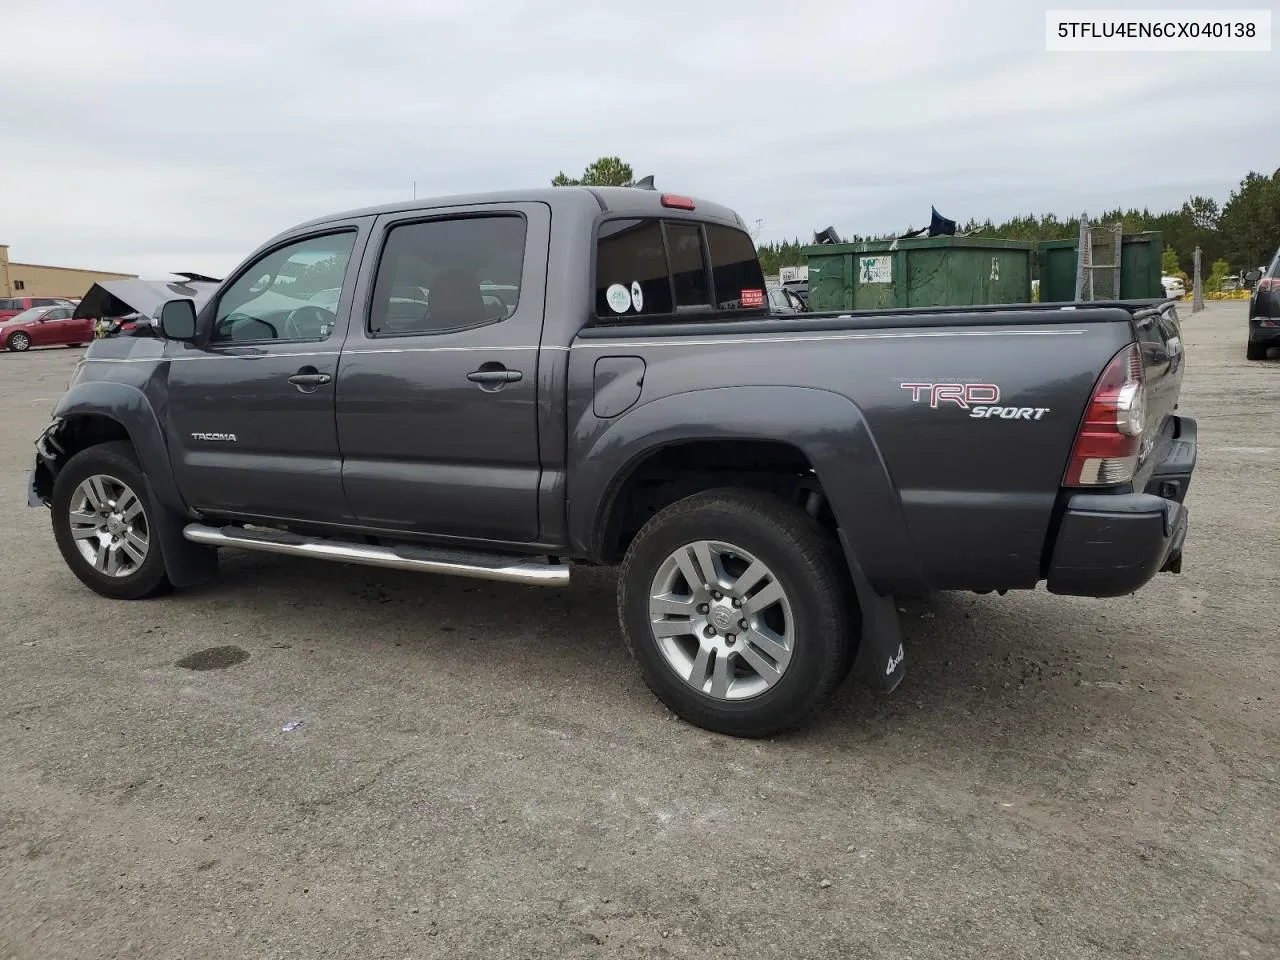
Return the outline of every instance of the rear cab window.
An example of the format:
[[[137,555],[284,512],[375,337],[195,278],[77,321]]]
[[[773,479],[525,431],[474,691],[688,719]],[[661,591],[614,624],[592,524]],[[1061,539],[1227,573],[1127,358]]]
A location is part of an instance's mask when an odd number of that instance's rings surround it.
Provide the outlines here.
[[[767,312],[764,279],[751,238],[744,231],[726,225],[683,218],[624,218],[603,221],[598,230],[596,247],[595,312],[598,323],[612,323],[643,320],[724,319],[726,315],[741,311]]]

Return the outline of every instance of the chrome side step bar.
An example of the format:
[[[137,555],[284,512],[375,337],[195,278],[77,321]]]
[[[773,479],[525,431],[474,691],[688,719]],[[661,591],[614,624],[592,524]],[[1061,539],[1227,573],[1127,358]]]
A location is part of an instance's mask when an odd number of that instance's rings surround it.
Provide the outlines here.
[[[412,545],[381,546],[302,536],[274,529],[236,526],[217,527],[192,522],[184,528],[184,537],[193,542],[218,547],[228,547],[371,566],[543,586],[565,585],[570,580],[570,565],[564,562],[541,562],[533,558]]]

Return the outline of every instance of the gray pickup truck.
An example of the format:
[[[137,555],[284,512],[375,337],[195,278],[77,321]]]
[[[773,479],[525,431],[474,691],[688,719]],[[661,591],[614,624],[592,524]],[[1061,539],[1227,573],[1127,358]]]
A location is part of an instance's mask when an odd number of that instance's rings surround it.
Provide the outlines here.
[[[251,255],[202,305],[172,299],[156,309],[153,325],[92,343],[38,443],[28,502],[51,507],[54,537],[70,569],[95,592],[131,600],[212,577],[219,547],[541,585],[565,584],[575,564],[617,565],[620,628],[650,688],[678,715],[712,730],[763,737],[803,721],[851,670],[886,691],[902,678],[905,657],[893,598],[936,591],[1034,589],[1098,597],[1132,593],[1160,571],[1179,571],[1187,522],[1183,501],[1197,457],[1195,421],[1175,415],[1184,356],[1171,303],[1054,304],[842,314],[771,315],[753,243],[736,213],[716,204],[647,189],[564,188],[419,201],[324,217],[283,233]]]

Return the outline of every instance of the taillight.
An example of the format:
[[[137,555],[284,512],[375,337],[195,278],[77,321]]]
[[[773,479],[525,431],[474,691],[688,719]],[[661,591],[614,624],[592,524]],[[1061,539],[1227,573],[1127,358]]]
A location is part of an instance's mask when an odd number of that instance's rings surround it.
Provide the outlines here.
[[[687,210],[694,210],[695,206],[694,202],[691,198],[683,196],[670,194],[663,194],[661,197],[661,203],[664,207]]]
[[[1134,343],[1121,350],[1110,362],[1097,382],[1075,441],[1065,479],[1065,486],[1092,486],[1124,483],[1132,479],[1139,460],[1141,434],[1145,417],[1145,396],[1141,355],[1138,345]]]
[[[1280,290],[1280,277],[1264,277],[1258,281],[1257,286],[1258,290],[1268,290],[1275,289]]]

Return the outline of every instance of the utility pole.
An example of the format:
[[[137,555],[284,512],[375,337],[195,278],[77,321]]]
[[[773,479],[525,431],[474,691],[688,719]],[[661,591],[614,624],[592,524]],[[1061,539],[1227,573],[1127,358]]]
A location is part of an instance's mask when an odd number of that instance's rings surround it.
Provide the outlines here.
[[[1197,245],[1194,250],[1193,257],[1193,267],[1194,271],[1192,313],[1200,312],[1205,309],[1201,268],[1202,260],[1202,249]]]

